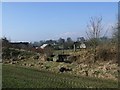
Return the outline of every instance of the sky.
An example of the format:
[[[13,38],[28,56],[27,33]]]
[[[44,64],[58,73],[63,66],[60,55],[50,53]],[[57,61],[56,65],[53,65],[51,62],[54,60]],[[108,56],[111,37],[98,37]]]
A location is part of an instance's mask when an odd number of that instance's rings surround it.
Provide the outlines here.
[[[118,7],[117,2],[102,2],[104,3],[96,2],[3,2],[2,5],[2,36],[5,36],[12,41],[31,41],[29,42],[52,39],[57,39],[61,37],[63,38],[72,37],[70,38],[75,39],[78,37],[86,37],[87,24],[89,23],[90,17],[98,17],[102,16],[103,20],[102,23],[104,28],[103,33],[108,29],[110,28],[111,25],[115,24],[116,20],[117,22]],[[111,32],[109,29],[107,35],[108,34],[109,36]]]

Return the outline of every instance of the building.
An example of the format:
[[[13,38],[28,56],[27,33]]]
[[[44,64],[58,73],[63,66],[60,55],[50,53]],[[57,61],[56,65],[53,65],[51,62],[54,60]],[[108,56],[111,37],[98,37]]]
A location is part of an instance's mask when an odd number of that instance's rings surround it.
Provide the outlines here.
[[[83,43],[79,42],[74,42],[74,46],[73,44],[74,51],[76,51],[76,49],[86,49],[86,44],[82,42]]]
[[[50,45],[48,44],[43,44],[43,45],[39,47],[42,49],[44,49]]]
[[[25,49],[29,48],[29,42],[10,42],[10,45],[14,48],[21,49]]]
[[[81,43],[80,45],[80,49],[85,49],[86,47],[85,43]]]

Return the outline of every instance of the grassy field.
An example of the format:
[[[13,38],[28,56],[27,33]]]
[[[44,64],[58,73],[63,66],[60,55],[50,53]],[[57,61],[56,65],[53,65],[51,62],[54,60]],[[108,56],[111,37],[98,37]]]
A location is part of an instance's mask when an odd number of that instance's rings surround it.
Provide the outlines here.
[[[104,80],[95,78],[83,77],[72,76],[67,74],[61,73],[57,74],[45,71],[40,71],[35,69],[20,67],[21,66],[4,65],[3,66],[3,73],[2,71],[3,76],[1,77],[3,77],[2,81],[3,85],[2,84],[3,88],[117,88],[118,86],[117,82],[116,81],[108,80]]]
[[[2,63],[0,63],[0,90],[2,86]]]

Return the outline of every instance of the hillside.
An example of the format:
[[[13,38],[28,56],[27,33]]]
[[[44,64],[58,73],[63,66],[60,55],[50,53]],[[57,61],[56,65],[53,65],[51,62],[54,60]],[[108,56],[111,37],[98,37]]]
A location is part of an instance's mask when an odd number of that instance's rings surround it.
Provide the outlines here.
[[[70,51],[64,51],[65,53],[69,53],[70,57],[68,60],[71,62],[72,60],[72,63],[60,62],[55,61],[51,60],[50,61],[46,59],[45,60],[45,55],[37,53],[32,52],[24,51],[13,49],[5,49],[2,57],[6,59],[3,59],[3,64],[10,64],[18,66],[33,68],[37,69],[38,70],[43,70],[52,72],[57,73],[59,73],[61,68],[63,67],[70,70],[63,72],[65,73],[73,75],[82,76],[94,77],[106,79],[118,80],[118,64],[114,61],[116,60],[112,60],[104,61],[99,59],[96,63],[93,63],[93,58],[94,58],[91,53],[86,50],[74,52],[69,50]],[[53,58],[56,59],[56,56],[52,57],[49,58],[51,59]],[[13,53],[11,56],[11,52]],[[75,61],[75,57],[77,58]],[[55,53],[57,53],[56,51]]]
[[[66,74],[57,73],[59,74],[57,74],[50,72],[43,71],[34,69],[26,68],[18,66],[8,65],[3,65],[3,79],[2,84],[3,82],[3,88],[96,88],[94,87],[99,88],[115,88],[119,87],[117,85],[117,81],[107,80],[99,79],[95,78],[83,77],[74,76]]]
[[[72,62],[70,63],[64,61],[60,62],[58,62],[51,59],[56,59],[57,54],[62,52],[60,51],[55,52],[56,56],[53,57],[49,57],[50,60],[46,59],[44,54],[22,50],[12,48],[6,49],[2,49],[4,50],[3,57],[3,88],[49,88],[96,88],[94,87],[101,88],[109,88],[107,87],[113,88],[117,87],[118,73],[118,65],[115,60],[108,60],[106,61],[99,59],[97,62],[93,63],[93,57],[91,52],[87,50],[83,50],[74,52],[69,50],[64,50],[64,55],[68,54],[70,55],[68,60],[71,61],[72,59]],[[76,61],[75,59],[74,57],[76,57]]]

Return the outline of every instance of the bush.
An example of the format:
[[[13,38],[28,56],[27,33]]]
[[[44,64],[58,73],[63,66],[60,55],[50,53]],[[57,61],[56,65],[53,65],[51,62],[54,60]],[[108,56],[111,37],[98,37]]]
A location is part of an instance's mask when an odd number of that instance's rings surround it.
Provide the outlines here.
[[[20,51],[16,50],[11,50],[11,52],[12,56],[13,56],[17,57],[20,53]]]
[[[77,60],[77,57],[75,56],[68,56],[66,61],[65,59],[65,63],[71,63]]]
[[[3,60],[8,59],[14,59],[12,58],[21,59],[25,59],[26,57],[26,59],[32,56],[33,54],[33,53],[25,51],[22,51],[10,48],[4,48],[2,49],[3,53],[2,51],[2,56]],[[38,56],[35,58],[40,58]]]
[[[53,61],[53,57],[49,57],[48,56],[47,61]]]
[[[2,56],[3,60],[6,59],[10,59],[11,58],[10,53],[11,52],[9,48],[3,48],[2,52]]]
[[[39,57],[40,56],[36,55],[32,58],[37,59],[39,59]]]
[[[100,50],[98,53],[98,55],[99,59],[103,59],[105,62],[107,59],[108,56],[109,58],[109,51],[106,49],[102,49],[104,50]]]
[[[112,51],[110,46],[106,47],[102,47],[98,49],[100,50],[97,51],[97,59],[101,60],[101,59],[105,61],[111,60],[115,60],[116,58],[117,52],[116,51]]]

